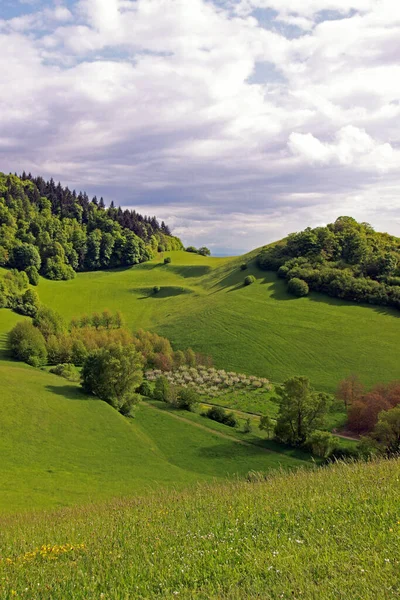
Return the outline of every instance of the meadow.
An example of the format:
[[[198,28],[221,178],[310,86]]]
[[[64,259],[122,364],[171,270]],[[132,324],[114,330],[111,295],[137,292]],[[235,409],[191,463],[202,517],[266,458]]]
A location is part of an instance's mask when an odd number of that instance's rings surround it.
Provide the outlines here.
[[[176,598],[210,600],[305,598],[309,600],[383,600],[399,597],[400,524],[397,499],[400,492],[400,461],[394,460],[374,463],[338,464],[311,472],[277,473],[264,482],[255,473],[249,482],[206,484],[184,491],[163,491],[149,496],[111,502],[103,505],[89,506],[25,516],[1,517],[0,562],[0,598],[7,599],[15,597],[32,599],[69,598],[76,600],[136,598]]]
[[[57,310],[68,319],[108,308],[123,311],[128,327],[150,329],[169,338],[176,349],[191,347],[196,351],[212,355],[216,367],[266,378],[279,383],[289,376],[302,375],[309,377],[315,388],[332,392],[340,380],[351,373],[358,373],[367,386],[380,381],[389,381],[398,378],[398,341],[400,334],[400,319],[397,312],[380,307],[358,305],[313,293],[309,297],[298,299],[288,295],[285,283],[274,274],[259,270],[252,261],[256,253],[236,258],[211,258],[183,252],[170,252],[158,257],[152,261],[132,268],[78,274],[75,280],[58,282],[41,279],[38,289],[41,301]],[[253,285],[243,287],[243,278],[252,273],[257,279]],[[171,256],[172,264],[163,265],[163,256]],[[245,259],[250,267],[244,272],[239,269]],[[151,292],[156,284],[162,288],[158,295]]]

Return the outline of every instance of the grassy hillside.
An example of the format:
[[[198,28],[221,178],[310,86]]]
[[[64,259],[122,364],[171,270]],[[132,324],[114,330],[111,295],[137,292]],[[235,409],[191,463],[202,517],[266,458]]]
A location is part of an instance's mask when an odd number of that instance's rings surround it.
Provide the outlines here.
[[[289,454],[279,454],[252,446],[239,444],[233,439],[219,436],[212,432],[175,419],[167,414],[145,405],[140,406],[135,420],[127,420],[105,403],[85,396],[76,384],[20,363],[0,360],[1,399],[0,404],[0,487],[0,511],[12,512],[34,508],[85,503],[113,497],[144,493],[161,486],[180,488],[196,482],[246,474],[251,469],[270,469],[301,466],[305,462]],[[0,352],[4,350],[5,330],[13,325],[19,317],[8,311],[0,310]]]
[[[353,372],[358,373],[367,385],[397,378],[400,325],[398,313],[382,307],[363,306],[325,297],[315,293],[306,298],[296,299],[286,293],[286,284],[272,273],[261,271],[252,263],[247,271],[243,272],[238,268],[245,258],[209,258],[182,252],[167,253],[172,259],[172,265],[162,265],[162,258],[129,269],[79,274],[75,280],[64,282],[55,282],[42,279],[39,286],[40,299],[69,318],[105,308],[122,310],[130,327],[151,329],[170,338],[176,348],[192,347],[196,350],[213,356],[216,365],[222,368],[263,376],[279,382],[292,375],[299,374],[308,376],[316,388],[333,391],[340,379]],[[255,274],[258,282],[248,287],[242,287],[245,274]],[[158,295],[151,294],[154,285],[162,286]],[[255,254],[244,257],[251,261]]]
[[[400,461],[387,461],[373,464],[337,465],[311,473],[280,474],[263,483],[235,483],[201,487],[180,493],[172,492],[107,505],[1,520],[0,565],[1,597],[58,598],[90,599],[151,598],[174,598],[220,600],[303,598],[310,600],[369,600],[398,598],[400,593],[398,570],[400,528],[397,498],[400,492]]]

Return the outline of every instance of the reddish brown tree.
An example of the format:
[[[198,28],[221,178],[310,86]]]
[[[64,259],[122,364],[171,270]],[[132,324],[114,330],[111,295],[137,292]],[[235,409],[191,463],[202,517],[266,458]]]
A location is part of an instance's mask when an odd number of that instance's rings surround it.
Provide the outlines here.
[[[364,387],[358,376],[356,374],[352,374],[340,382],[336,393],[336,397],[344,402],[346,409],[347,409],[357,400],[361,398],[365,391]]]

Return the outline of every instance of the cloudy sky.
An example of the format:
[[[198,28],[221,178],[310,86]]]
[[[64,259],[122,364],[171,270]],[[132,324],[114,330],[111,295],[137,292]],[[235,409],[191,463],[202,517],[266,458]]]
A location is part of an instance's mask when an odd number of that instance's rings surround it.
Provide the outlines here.
[[[163,218],[187,244],[207,244],[216,252],[234,252],[251,249],[309,225],[324,224],[345,213],[372,224],[376,228],[400,235],[400,0],[0,0],[0,171],[30,171],[86,191]]]

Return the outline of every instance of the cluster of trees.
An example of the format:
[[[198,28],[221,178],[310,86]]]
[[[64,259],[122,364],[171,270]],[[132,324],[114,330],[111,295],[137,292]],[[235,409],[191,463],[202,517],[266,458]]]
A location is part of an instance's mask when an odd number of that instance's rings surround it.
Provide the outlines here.
[[[369,434],[375,430],[381,411],[389,411],[400,405],[400,381],[395,381],[385,384],[378,384],[368,391],[356,375],[352,375],[340,382],[337,392],[337,397],[341,399],[345,404],[348,416],[348,429],[358,434]]]
[[[19,322],[10,333],[10,348],[13,356],[33,366],[71,364],[79,367],[83,365],[90,353],[111,346],[132,347],[141,355],[144,369],[158,369],[162,371],[168,371],[185,365],[193,367],[205,363],[210,363],[211,359],[195,352],[191,349],[174,351],[168,339],[151,332],[140,330],[134,333],[123,327],[123,318],[120,312],[113,313],[108,310],[78,319],[73,319],[69,326],[57,312],[40,305],[32,321]]]
[[[9,308],[23,315],[34,317],[39,309],[40,303],[37,291],[29,287],[29,279],[27,273],[14,269],[5,273],[3,277],[0,277],[0,308]]]
[[[400,452],[400,381],[378,384],[368,391],[357,376],[353,374],[340,382],[337,392],[337,398],[344,402],[348,416],[347,426],[349,430],[361,435],[361,442],[359,448],[362,454],[369,455],[377,453],[389,455]]]
[[[377,233],[368,223],[359,223],[351,217],[340,217],[335,222],[324,227],[308,228],[301,232],[292,234],[280,243],[264,248],[258,258],[258,265],[264,269],[277,271],[279,276],[288,280],[290,292],[297,296],[303,296],[308,294],[309,289],[352,301],[391,306],[400,310],[400,239],[385,233]]]
[[[190,246],[186,248],[186,252],[200,254],[198,255],[206,256],[210,256],[211,252],[209,248],[205,247],[195,248],[194,246]]]
[[[203,413],[204,416],[210,419],[228,426],[234,428],[238,426],[238,422],[233,412],[227,412],[221,407],[213,406]]]
[[[191,411],[195,409],[193,408],[200,402],[200,396],[194,388],[175,385],[170,383],[166,377],[162,376],[156,379],[155,385],[153,391],[147,381],[147,387],[139,389],[140,393],[145,396],[150,397],[156,400],[165,402],[175,408]]]
[[[24,174],[21,178],[0,173],[0,265],[26,271],[32,283],[38,279],[38,274],[51,279],[69,279],[74,277],[76,271],[92,270],[134,265],[151,259],[157,251],[178,250],[183,248],[181,241],[172,235],[167,225],[163,221],[160,225],[155,217],[144,217],[136,212],[115,207],[113,201],[107,209],[102,198],[98,201],[95,196],[91,201],[85,193],[77,193],[51,181],[45,182],[42,178]]]

